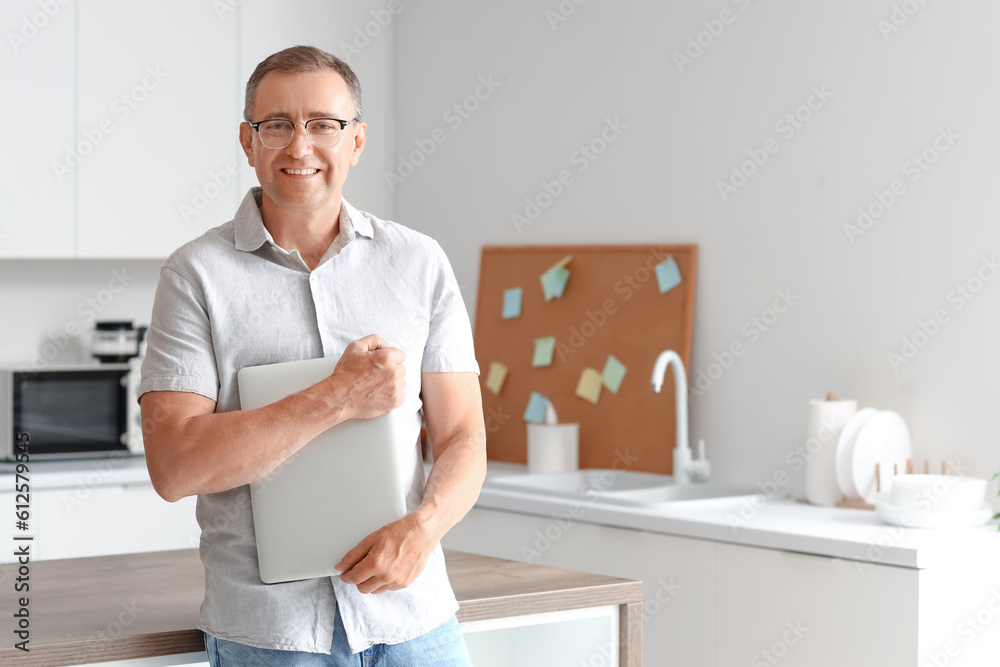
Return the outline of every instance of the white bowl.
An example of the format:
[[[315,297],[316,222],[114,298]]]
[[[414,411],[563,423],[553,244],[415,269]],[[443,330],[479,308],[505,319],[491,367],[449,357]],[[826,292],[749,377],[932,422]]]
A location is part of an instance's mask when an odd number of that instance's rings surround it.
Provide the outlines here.
[[[910,507],[903,507],[894,503],[894,498],[891,492],[884,492],[877,495],[875,505],[877,515],[887,524],[911,528],[973,528],[989,522],[994,514],[988,502],[982,501],[978,508],[971,510],[948,510],[931,507],[926,509],[918,509]]]
[[[987,479],[950,475],[928,474],[909,474],[893,477],[891,493],[893,503],[900,507],[921,510],[956,510],[975,511],[983,506],[987,489]]]

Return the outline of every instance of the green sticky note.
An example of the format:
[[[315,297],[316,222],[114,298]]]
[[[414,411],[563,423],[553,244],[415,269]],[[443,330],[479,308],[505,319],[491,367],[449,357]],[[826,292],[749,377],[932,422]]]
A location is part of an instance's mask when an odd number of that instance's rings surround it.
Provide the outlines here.
[[[532,392],[524,415],[524,419],[529,422],[538,423],[542,423],[545,421],[546,413],[549,402],[547,398],[536,392]]]
[[[621,385],[627,369],[619,360],[612,355],[609,355],[602,374],[604,386],[614,393],[617,394]]]
[[[656,275],[660,293],[665,293],[680,284],[682,280],[678,265],[672,256],[655,267]]]
[[[522,288],[512,288],[504,291],[502,317],[504,319],[520,318],[522,307]]]
[[[535,345],[532,366],[537,367],[551,366],[556,345],[556,340],[554,336],[535,338]]]
[[[546,301],[550,301],[554,298],[561,298],[570,277],[570,272],[568,268],[555,266],[547,270],[540,278]]]
[[[585,368],[581,374],[575,393],[578,396],[596,405],[599,400],[602,384],[602,377],[600,372],[591,368]]]

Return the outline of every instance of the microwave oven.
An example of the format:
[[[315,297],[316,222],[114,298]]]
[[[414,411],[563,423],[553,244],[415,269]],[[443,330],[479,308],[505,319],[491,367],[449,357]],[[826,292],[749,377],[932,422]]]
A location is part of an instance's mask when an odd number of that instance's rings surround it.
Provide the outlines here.
[[[140,410],[136,400],[139,378],[139,364],[109,363],[27,370],[6,369],[0,372],[0,407],[3,417],[0,433],[0,460],[13,461],[24,448],[17,445],[26,441],[30,459],[62,459],[106,456],[110,454],[138,455],[143,453]]]

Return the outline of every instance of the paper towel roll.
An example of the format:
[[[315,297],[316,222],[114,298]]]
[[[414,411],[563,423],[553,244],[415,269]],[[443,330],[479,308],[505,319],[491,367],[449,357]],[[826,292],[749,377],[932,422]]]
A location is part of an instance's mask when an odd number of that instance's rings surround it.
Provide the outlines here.
[[[857,403],[853,400],[830,400],[814,399],[810,401],[808,427],[805,451],[807,458],[805,473],[805,495],[807,500],[815,505],[833,506],[841,497],[836,475],[836,451],[839,438],[844,426],[857,411]]]
[[[554,473],[574,471],[578,469],[578,444],[579,424],[544,424],[528,423],[527,428],[527,456],[529,473]]]

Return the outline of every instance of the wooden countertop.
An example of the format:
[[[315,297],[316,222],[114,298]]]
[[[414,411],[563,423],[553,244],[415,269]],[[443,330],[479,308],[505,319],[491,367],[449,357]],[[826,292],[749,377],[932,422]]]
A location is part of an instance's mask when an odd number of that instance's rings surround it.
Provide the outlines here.
[[[17,598],[26,594],[14,592],[15,566],[4,566],[0,587],[0,630],[6,638],[0,648],[0,663],[8,665],[62,666],[204,651],[203,634],[195,628],[204,592],[204,571],[196,549],[34,562],[30,564],[29,618],[30,623],[29,653],[14,648]],[[445,550],[449,576],[460,605],[459,622],[606,605],[621,605],[622,665],[640,665],[640,654],[642,586],[641,582]]]

